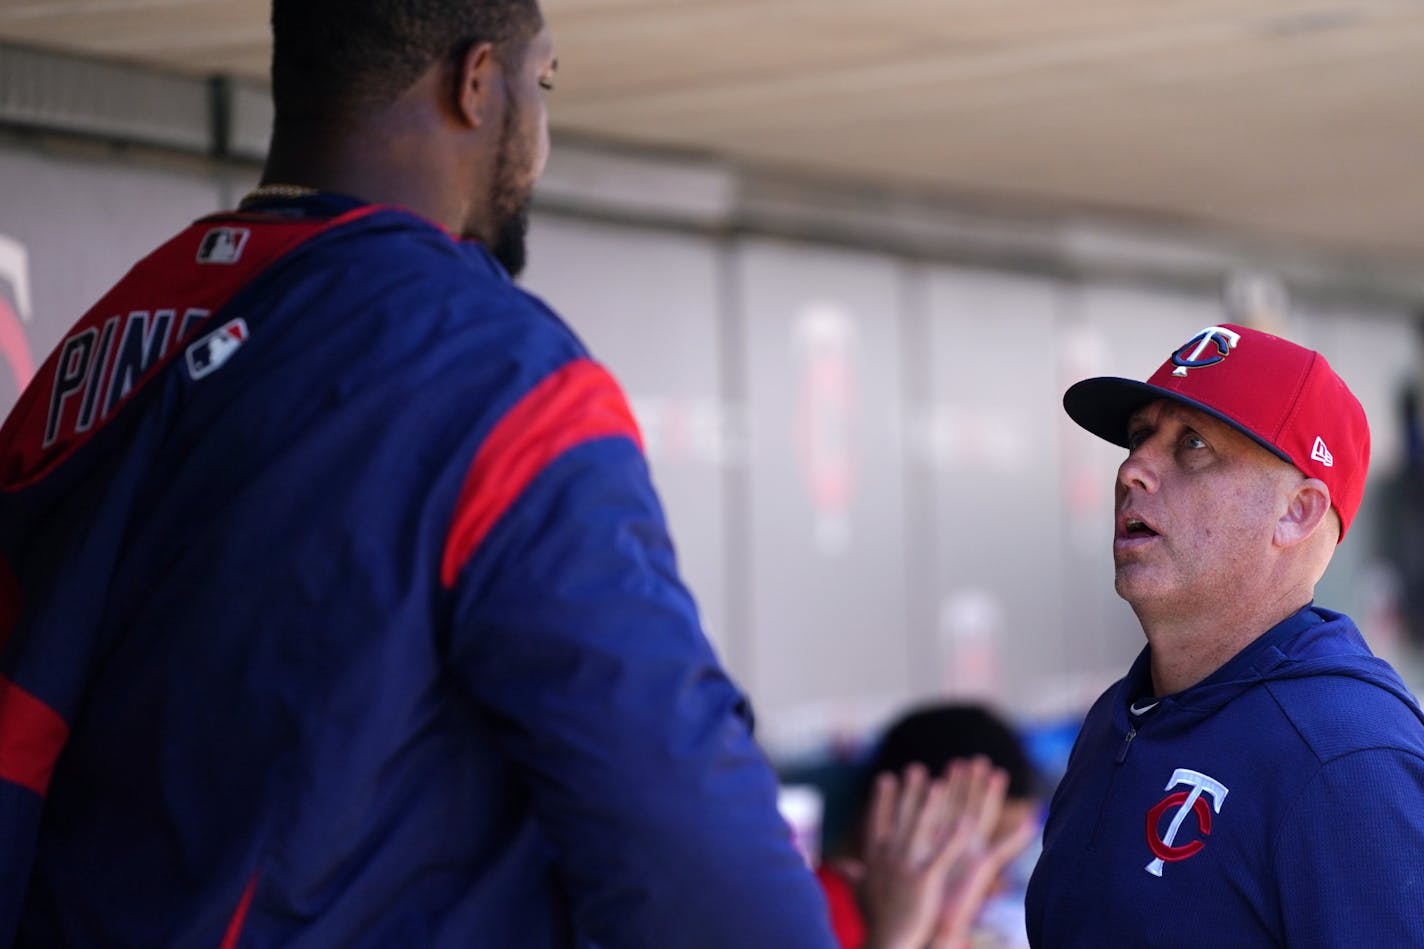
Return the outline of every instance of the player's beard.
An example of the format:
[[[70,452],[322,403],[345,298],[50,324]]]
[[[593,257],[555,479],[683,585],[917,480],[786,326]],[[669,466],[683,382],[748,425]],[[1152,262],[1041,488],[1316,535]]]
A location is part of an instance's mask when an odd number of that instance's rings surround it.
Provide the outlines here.
[[[520,170],[531,164],[527,147],[521,146],[523,139],[518,136],[514,103],[509,101],[505,110],[500,142],[492,175],[490,202],[493,216],[494,232],[489,250],[512,277],[517,277],[525,267],[527,254],[526,239],[529,223],[530,189],[520,185]]]
[[[494,245],[490,250],[493,255],[512,277],[518,277],[525,267],[527,255],[526,238],[528,227],[528,202],[527,200],[509,216],[499,222]]]

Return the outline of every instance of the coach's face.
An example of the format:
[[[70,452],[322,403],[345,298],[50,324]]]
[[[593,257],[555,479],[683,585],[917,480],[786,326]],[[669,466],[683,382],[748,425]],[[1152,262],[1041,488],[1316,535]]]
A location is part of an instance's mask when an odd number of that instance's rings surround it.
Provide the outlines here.
[[[1273,526],[1287,504],[1286,486],[1296,470],[1235,429],[1202,412],[1170,400],[1159,400],[1134,413],[1128,425],[1129,454],[1117,475],[1114,556],[1116,589],[1143,621],[1180,612],[1222,611],[1242,596],[1254,596],[1269,567]]]

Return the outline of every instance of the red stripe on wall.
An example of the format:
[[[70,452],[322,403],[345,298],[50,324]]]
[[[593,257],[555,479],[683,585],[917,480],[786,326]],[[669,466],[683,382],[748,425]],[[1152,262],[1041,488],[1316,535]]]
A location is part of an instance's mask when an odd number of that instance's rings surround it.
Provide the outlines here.
[[[245,922],[245,918],[250,908],[258,881],[258,874],[254,873],[245,887],[236,909],[230,920],[219,949],[235,949],[242,932]]]
[[[34,361],[20,318],[4,299],[0,299],[0,355],[8,365],[18,393],[23,392],[35,372]]]
[[[0,676],[0,778],[22,786],[43,796],[46,792],[57,759],[67,740],[69,729],[63,718],[46,704],[5,677]]]
[[[603,367],[586,358],[571,362],[539,383],[499,421],[479,450],[465,478],[442,558],[441,581],[447,588],[453,585],[460,571],[499,517],[542,470],[569,449],[597,438],[626,436],[642,447],[636,423],[618,384]]]

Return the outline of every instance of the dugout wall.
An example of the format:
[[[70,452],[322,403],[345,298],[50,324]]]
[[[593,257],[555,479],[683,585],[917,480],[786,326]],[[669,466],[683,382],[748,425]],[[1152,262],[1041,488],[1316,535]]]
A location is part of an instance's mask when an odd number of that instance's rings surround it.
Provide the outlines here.
[[[681,559],[713,640],[758,707],[760,733],[772,751],[790,755],[839,731],[863,731],[913,699],[946,694],[988,696],[1023,719],[1078,714],[1141,646],[1135,619],[1111,591],[1111,479],[1120,453],[1071,426],[1058,404],[1065,386],[1089,374],[1145,375],[1163,359],[1162,343],[1226,318],[1231,287],[1235,318],[1252,318],[1326,352],[1363,401],[1374,426],[1376,477],[1393,471],[1401,452],[1394,397],[1424,358],[1413,315],[1424,291],[1413,275],[1168,229],[954,205],[928,196],[885,193],[865,184],[803,181],[794,176],[555,138],[553,161],[537,196],[526,285],[555,306],[624,382],[642,427]],[[233,203],[257,178],[268,118],[261,92],[0,46],[0,399],[3,409],[70,323],[137,258],[191,218]],[[1321,601],[1353,613],[1381,653],[1397,646],[1374,556],[1374,509],[1367,505],[1321,588]]]

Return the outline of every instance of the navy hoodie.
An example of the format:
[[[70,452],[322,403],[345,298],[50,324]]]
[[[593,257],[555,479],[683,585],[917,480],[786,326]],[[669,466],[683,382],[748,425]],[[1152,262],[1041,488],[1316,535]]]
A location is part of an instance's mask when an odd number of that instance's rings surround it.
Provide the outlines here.
[[[1149,649],[1144,649],[1125,678],[1113,685],[1089,711],[1047,818],[1043,851],[1027,893],[1027,920],[1031,946],[1049,947],[1424,946],[1424,716],[1393,668],[1373,655],[1349,617],[1309,605],[1271,629],[1204,681],[1177,694],[1153,699]]]

